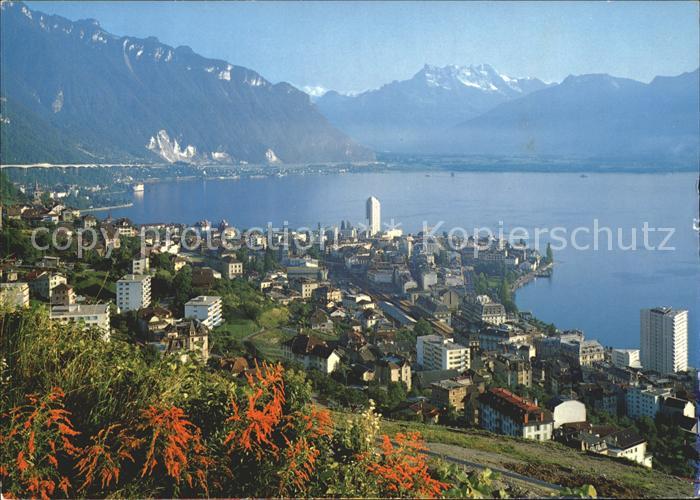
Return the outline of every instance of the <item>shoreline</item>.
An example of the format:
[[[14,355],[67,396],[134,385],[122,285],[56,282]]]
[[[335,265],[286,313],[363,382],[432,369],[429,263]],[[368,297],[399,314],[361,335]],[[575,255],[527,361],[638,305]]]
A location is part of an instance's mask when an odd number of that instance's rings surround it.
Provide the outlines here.
[[[77,209],[82,213],[86,213],[106,211],[111,210],[125,208],[129,208],[133,206],[133,202],[123,204],[110,206],[98,207],[83,209]]]

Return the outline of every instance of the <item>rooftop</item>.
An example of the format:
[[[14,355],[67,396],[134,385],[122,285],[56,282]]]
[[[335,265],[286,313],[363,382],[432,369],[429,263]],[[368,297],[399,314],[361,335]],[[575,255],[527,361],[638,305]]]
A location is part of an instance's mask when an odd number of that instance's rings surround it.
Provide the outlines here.
[[[198,296],[188,301],[185,305],[193,306],[202,305],[212,305],[221,300],[221,297],[217,296]]]
[[[151,279],[150,275],[127,274],[119,280],[117,281],[120,282],[137,282],[149,280]]]

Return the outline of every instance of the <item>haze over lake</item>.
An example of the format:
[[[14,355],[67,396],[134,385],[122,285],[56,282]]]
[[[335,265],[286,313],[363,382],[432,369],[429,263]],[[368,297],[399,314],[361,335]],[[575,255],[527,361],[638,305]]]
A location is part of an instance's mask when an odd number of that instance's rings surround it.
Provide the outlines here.
[[[552,278],[542,278],[518,290],[516,298],[520,310],[529,310],[544,321],[553,322],[561,329],[578,328],[607,346],[635,348],[639,346],[639,309],[665,305],[689,310],[689,362],[698,366],[698,300],[700,296],[700,268],[698,264],[698,233],[691,228],[698,209],[695,173],[655,174],[604,174],[500,173],[428,173],[377,173],[334,175],[295,175],[255,179],[166,182],[147,185],[143,196],[136,197],[132,208],[113,211],[111,216],[126,216],[137,222],[176,222],[192,224],[204,218],[216,223],[223,219],[240,229],[271,224],[279,228],[286,220],[291,228],[339,225],[341,221],[364,222],[364,202],[372,194],[382,202],[382,222],[389,223],[392,218],[407,232],[420,232],[425,220],[430,227],[443,221],[440,231],[459,226],[472,233],[475,227],[489,227],[498,232],[500,220],[506,232],[519,225],[534,235],[534,228],[565,227],[568,235],[579,225],[593,230],[594,219],[613,230],[613,251],[607,251],[607,236],[601,232],[598,251],[567,248],[555,253],[556,267]],[[653,228],[675,228],[675,232],[666,245],[676,248],[671,251],[644,251],[642,228],[645,221]],[[630,245],[632,228],[636,228],[638,251],[625,251],[617,249],[617,227],[623,230],[623,245]],[[593,244],[592,236],[580,231],[578,245]],[[658,246],[666,234],[651,233],[650,244]],[[545,235],[539,251],[544,252],[547,239]]]

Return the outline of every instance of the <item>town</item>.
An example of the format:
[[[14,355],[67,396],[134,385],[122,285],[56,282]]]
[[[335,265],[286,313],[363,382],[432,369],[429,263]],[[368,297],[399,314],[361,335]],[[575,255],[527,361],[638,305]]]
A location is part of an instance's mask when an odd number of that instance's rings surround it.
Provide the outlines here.
[[[465,237],[456,251],[446,235],[406,234],[398,227],[382,228],[381,201],[372,196],[366,201],[366,223],[341,222],[334,227],[300,231],[241,232],[223,221],[215,225],[203,219],[192,226],[168,223],[137,225],[125,218],[99,218],[39,195],[2,208],[3,251],[1,267],[0,301],[4,313],[23,308],[46,308],[52,322],[76,322],[101,331],[103,340],[122,338],[158,355],[198,361],[212,368],[244,374],[258,360],[280,361],[308,372],[317,402],[330,408],[363,409],[372,400],[385,418],[460,428],[481,428],[489,432],[539,441],[556,440],[582,452],[622,459],[684,477],[692,475],[697,428],[693,369],[688,366],[687,311],[660,307],[640,311],[639,350],[604,346],[581,331],[562,331],[517,308],[513,293],[533,279],[547,279],[556,270],[551,248],[543,255],[523,243],[490,237]],[[96,239],[79,259],[74,235],[92,228]]]

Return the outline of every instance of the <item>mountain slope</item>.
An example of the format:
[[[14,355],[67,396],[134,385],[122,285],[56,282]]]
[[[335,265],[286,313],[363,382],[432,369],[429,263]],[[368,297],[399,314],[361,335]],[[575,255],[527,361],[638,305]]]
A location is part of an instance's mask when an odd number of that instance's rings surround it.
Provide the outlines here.
[[[19,2],[2,2],[2,11],[2,150],[0,159],[4,163],[149,161],[209,161],[288,162],[368,160],[374,155],[331,126],[310,102],[307,95],[286,83],[272,84],[252,70],[198,55],[188,47],[172,48],[153,38],[118,37],[105,32],[95,20],[70,21],[64,18],[33,11]]]
[[[347,96],[331,91],[316,100],[316,105],[330,122],[359,141],[380,149],[398,151],[433,151],[446,131],[463,121],[476,116],[499,104],[546,87],[546,84],[536,79],[519,79],[500,74],[489,65],[439,67],[426,65],[409,80],[389,83],[376,90],[368,91],[355,96]]]
[[[697,70],[674,77],[658,77],[649,84],[600,74],[567,77],[561,84],[500,105],[480,116],[469,120],[457,127],[452,145],[452,152],[487,154],[566,155],[581,157],[659,159],[675,161],[698,161],[700,131],[699,94],[700,86]]]

